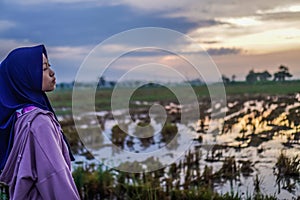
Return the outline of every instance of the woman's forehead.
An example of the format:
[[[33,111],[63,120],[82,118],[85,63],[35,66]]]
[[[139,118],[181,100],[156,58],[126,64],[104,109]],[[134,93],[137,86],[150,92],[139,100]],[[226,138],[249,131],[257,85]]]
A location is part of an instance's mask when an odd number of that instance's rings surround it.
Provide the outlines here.
[[[43,62],[46,62],[48,60],[44,53],[42,54],[43,56]]]

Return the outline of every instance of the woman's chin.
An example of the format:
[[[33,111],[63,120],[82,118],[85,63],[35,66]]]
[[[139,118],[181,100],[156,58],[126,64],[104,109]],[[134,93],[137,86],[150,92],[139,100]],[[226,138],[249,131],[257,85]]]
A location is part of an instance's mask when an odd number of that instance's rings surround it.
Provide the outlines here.
[[[46,92],[50,92],[55,90],[56,89],[56,85],[52,85],[54,86],[47,88],[42,91]]]

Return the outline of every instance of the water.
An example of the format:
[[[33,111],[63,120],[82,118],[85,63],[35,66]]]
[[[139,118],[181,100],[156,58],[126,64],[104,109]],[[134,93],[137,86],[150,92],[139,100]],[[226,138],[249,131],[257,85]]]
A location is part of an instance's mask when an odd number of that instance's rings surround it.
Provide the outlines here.
[[[253,172],[248,175],[241,174],[234,180],[215,183],[214,187],[216,191],[223,193],[233,191],[238,192],[245,197],[254,193],[254,182],[257,174],[260,181],[260,189],[263,194],[274,195],[280,199],[287,198],[291,198],[300,196],[300,187],[299,180],[292,179],[293,187],[289,191],[288,187],[284,186],[285,182],[276,183],[276,177],[274,174],[274,167],[282,150],[288,157],[300,156],[300,148],[299,141],[296,137],[299,128],[298,117],[298,111],[300,114],[300,103],[298,102],[300,94],[281,97],[281,96],[272,97],[268,96],[256,98],[229,98],[227,107],[222,109],[218,103],[213,109],[218,109],[222,112],[227,111],[226,118],[216,118],[212,120],[208,117],[212,110],[211,108],[205,109],[205,116],[198,120],[191,120],[184,124],[182,124],[179,119],[174,122],[178,128],[178,137],[175,139],[174,144],[163,153],[159,153],[155,157],[155,152],[157,152],[167,144],[162,141],[161,129],[163,125],[157,122],[154,117],[148,125],[150,133],[147,133],[147,137],[143,139],[139,138],[137,126],[138,122],[143,122],[148,116],[146,112],[136,113],[136,121],[133,122],[129,116],[125,117],[122,123],[126,125],[128,135],[121,141],[118,144],[120,148],[114,148],[117,146],[112,144],[112,139],[118,136],[113,136],[112,129],[118,123],[110,118],[104,118],[111,113],[105,112],[100,112],[96,113],[101,119],[101,130],[97,121],[88,119],[94,113],[85,113],[81,116],[82,123],[80,128],[88,131],[80,136],[85,139],[85,143],[93,155],[97,158],[101,155],[99,161],[107,163],[111,161],[110,166],[115,167],[123,163],[136,161],[143,162],[146,157],[138,155],[145,155],[149,152],[153,158],[164,165],[169,164],[174,161],[179,162],[188,151],[197,151],[201,152],[201,157],[199,161],[201,170],[206,166],[212,166],[214,173],[221,169],[225,157],[229,157],[233,156],[240,167],[240,162],[251,161]],[[173,111],[172,115],[177,115],[176,110],[169,107],[176,107],[177,111],[184,108],[170,103],[166,108]],[[215,152],[219,153],[219,157],[212,157],[212,149],[218,145],[221,147]],[[137,105],[149,105],[144,102],[136,102]],[[83,157],[77,156],[80,160],[84,161]],[[124,112],[121,110],[117,112],[121,115]],[[147,169],[147,164],[145,164],[144,169]],[[180,148],[183,144],[185,148]]]

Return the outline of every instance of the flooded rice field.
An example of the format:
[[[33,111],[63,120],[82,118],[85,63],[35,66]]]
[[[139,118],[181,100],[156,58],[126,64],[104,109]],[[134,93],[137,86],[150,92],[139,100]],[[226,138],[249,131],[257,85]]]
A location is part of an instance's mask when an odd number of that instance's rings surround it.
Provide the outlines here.
[[[83,113],[75,118],[76,128],[71,117],[65,116],[60,118],[64,131],[70,138],[73,151],[77,153],[77,164],[99,162],[122,171],[133,172],[144,172],[157,170],[164,171],[161,175],[161,187],[168,187],[168,182],[184,189],[189,185],[206,184],[219,193],[236,192],[244,198],[256,192],[274,196],[280,199],[292,199],[300,196],[300,94],[279,96],[228,96],[225,108],[220,101],[211,103],[209,99],[202,98],[199,105],[200,115],[196,120],[192,117],[182,120],[181,115],[184,109],[187,113],[193,106],[187,107],[170,102],[165,103],[155,102],[162,105],[166,112],[166,116],[149,113],[150,102],[131,102],[130,116],[124,110],[120,110],[113,116],[111,112],[103,111],[92,113]],[[81,141],[69,135],[75,131],[79,134]],[[212,113],[221,113],[212,117]]]

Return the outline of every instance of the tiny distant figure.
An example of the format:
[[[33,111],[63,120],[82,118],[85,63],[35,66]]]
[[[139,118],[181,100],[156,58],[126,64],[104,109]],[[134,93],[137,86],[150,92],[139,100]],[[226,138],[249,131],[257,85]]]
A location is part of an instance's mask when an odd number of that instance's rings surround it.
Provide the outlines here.
[[[17,48],[10,52],[0,65],[0,168],[1,172],[0,177],[0,181],[9,186],[9,191],[10,199],[15,200],[37,200],[41,199],[46,200],[67,200],[80,199],[71,172],[71,162],[74,158],[70,150],[69,144],[66,139],[63,133],[54,111],[45,93],[55,90],[56,82],[55,73],[50,66],[46,50],[43,44],[38,46]]]

